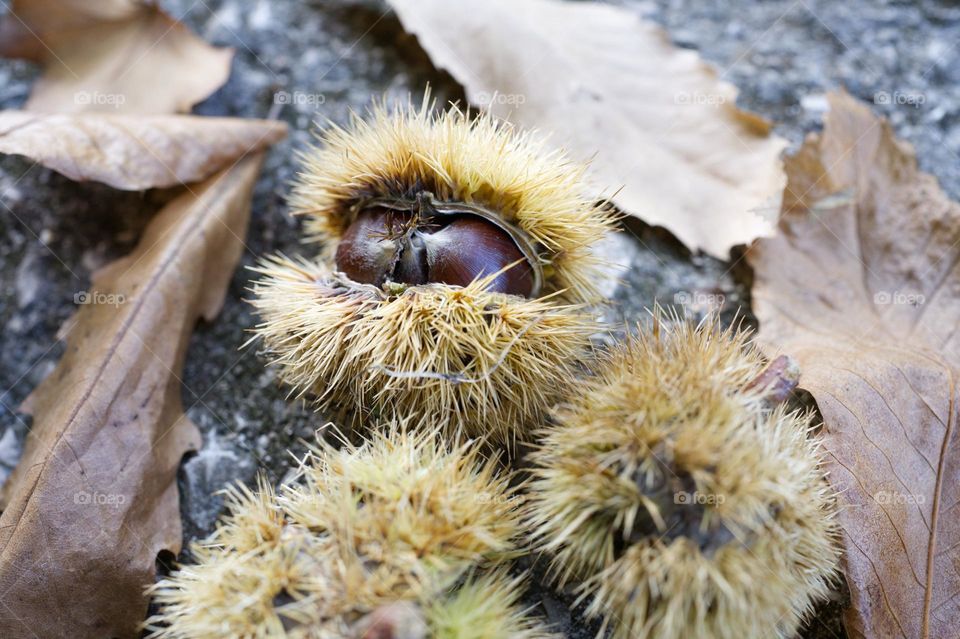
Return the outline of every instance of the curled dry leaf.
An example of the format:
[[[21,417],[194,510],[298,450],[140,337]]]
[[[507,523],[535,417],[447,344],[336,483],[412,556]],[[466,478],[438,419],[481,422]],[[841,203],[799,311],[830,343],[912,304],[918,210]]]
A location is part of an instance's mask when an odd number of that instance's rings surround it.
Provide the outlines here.
[[[760,321],[760,338],[771,352],[787,352],[796,357],[802,370],[800,386],[812,392],[822,413],[831,482],[840,493],[846,576],[853,602],[845,621],[851,637],[943,638],[955,636],[960,623],[960,453],[957,431],[957,379],[960,372],[960,205],[947,199],[932,176],[919,172],[912,148],[895,138],[888,124],[846,94],[832,95],[823,134],[810,137],[787,165],[788,178],[778,236],[756,242],[747,256],[755,270],[754,309]]]
[[[406,29],[415,34],[436,65],[448,70],[465,88],[469,101],[519,125],[543,130],[580,160],[591,160],[592,176],[599,187],[621,190],[612,197],[619,207],[651,224],[667,227],[690,247],[726,257],[730,247],[772,231],[784,183],[780,154],[786,141],[769,134],[769,123],[735,107],[736,90],[693,52],[673,47],[661,27],[645,22],[626,9],[598,4],[549,0],[490,0],[480,3],[463,0],[390,0]]]
[[[150,223],[135,252],[98,272],[88,305],[82,306],[69,333],[63,360],[27,401],[35,418],[23,458],[4,488],[9,503],[0,517],[0,637],[134,638],[147,610],[143,588],[154,580],[156,554],[163,549],[179,551],[181,535],[176,474],[183,453],[200,445],[196,427],[182,414],[180,373],[192,329],[198,317],[213,318],[221,306],[231,274],[240,256],[249,213],[251,191],[260,167],[260,156],[250,156],[175,199]]]
[[[43,65],[44,73],[34,86],[26,107],[30,111],[59,112],[102,111],[152,114],[186,112],[225,83],[229,75],[233,50],[211,47],[151,2],[139,0],[14,0],[9,12],[0,21],[0,56],[30,59]]]
[[[202,180],[228,165],[244,154],[263,149],[286,136],[286,125],[276,121],[190,116],[147,116],[92,114],[51,115],[17,111],[1,111],[0,116],[0,153],[23,155],[74,180],[92,180],[102,182],[119,189],[138,190],[167,187]]]

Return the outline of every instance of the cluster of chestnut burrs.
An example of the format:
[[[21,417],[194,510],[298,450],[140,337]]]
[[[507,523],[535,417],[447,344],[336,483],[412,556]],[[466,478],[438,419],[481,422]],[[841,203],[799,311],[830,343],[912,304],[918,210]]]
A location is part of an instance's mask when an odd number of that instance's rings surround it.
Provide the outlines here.
[[[603,330],[596,316],[597,242],[616,225],[611,211],[585,194],[583,168],[501,121],[451,110],[437,114],[427,99],[418,108],[374,109],[369,119],[325,131],[318,146],[305,154],[291,204],[323,251],[317,260],[274,258],[262,263],[254,301],[262,320],[256,331],[281,380],[354,434],[336,446],[323,439],[300,463],[296,478],[275,490],[262,481],[256,493],[240,486],[229,491],[230,513],[211,536],[193,546],[194,559],[151,588],[160,611],[146,623],[153,638],[248,637],[444,639],[554,637],[548,623],[520,604],[525,578],[510,562],[524,553],[546,558],[556,587],[572,589],[604,632],[623,638],[792,637],[817,600],[827,595],[838,561],[832,496],[824,479],[809,415],[787,410],[780,401],[792,385],[783,360],[767,363],[744,334],[709,323],[696,327],[655,312],[653,326],[600,353],[591,347],[591,336]]]

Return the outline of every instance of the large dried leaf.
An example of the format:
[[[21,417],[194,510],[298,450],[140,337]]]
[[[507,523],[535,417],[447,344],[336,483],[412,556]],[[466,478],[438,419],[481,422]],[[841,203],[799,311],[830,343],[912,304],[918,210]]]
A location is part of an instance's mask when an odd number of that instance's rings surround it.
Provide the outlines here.
[[[77,181],[93,180],[102,182],[119,189],[132,190],[167,187],[202,180],[249,152],[260,150],[283,138],[286,133],[286,124],[275,121],[189,116],[145,116],[94,114],[49,115],[18,111],[1,111],[0,116],[0,153],[24,155]]]
[[[15,0],[9,12],[0,22],[0,55],[30,59],[44,65],[44,73],[34,86],[26,106],[27,110],[63,113],[85,111],[148,113],[152,114],[186,112],[225,83],[229,74],[233,50],[212,48],[152,3],[138,0]]]
[[[196,427],[183,415],[179,377],[191,332],[198,317],[213,318],[221,306],[231,274],[241,254],[252,192],[261,158],[252,155],[171,202],[149,225],[135,252],[98,272],[86,305],[82,306],[68,337],[64,358],[27,401],[35,419],[23,458],[4,488],[10,500],[0,519],[0,637],[65,637],[78,638],[134,637],[148,605],[142,590],[154,579],[156,554],[165,548],[177,553],[182,542],[176,476],[182,454],[200,444]]]
[[[690,246],[726,257],[729,248],[772,230],[784,183],[780,154],[785,141],[769,134],[768,123],[735,107],[736,92],[693,52],[673,47],[660,27],[644,22],[626,9],[592,3],[563,2],[555,0],[390,0],[406,29],[415,34],[436,65],[448,70],[465,88],[469,101],[525,127],[542,129],[580,160],[592,159],[592,176],[609,194],[622,187],[613,200],[623,209],[652,224],[665,226]]]
[[[760,337],[772,352],[788,352],[798,359],[803,373],[799,384],[813,394],[823,415],[830,476],[844,506],[841,512],[847,577],[853,604],[846,620],[851,637],[943,638],[956,636],[960,623],[960,454],[957,431],[957,380],[960,369],[960,204],[948,200],[931,176],[919,172],[911,147],[895,139],[889,126],[848,95],[832,95],[823,135],[810,137],[796,157],[787,162],[788,183],[777,237],[758,241],[748,254],[755,271],[754,309],[760,320]]]

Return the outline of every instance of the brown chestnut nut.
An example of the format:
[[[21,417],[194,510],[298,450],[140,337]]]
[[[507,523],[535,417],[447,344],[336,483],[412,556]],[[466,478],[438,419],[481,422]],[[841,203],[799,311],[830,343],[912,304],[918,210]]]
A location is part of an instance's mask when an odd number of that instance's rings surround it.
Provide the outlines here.
[[[335,256],[337,269],[354,281],[381,286],[388,281],[412,286],[433,283],[466,286],[479,277],[500,272],[487,289],[491,291],[529,297],[536,295],[537,279],[530,255],[521,249],[516,239],[502,225],[468,211],[426,214],[375,206],[359,212],[342,237]]]
[[[393,211],[380,208],[361,211],[342,237],[336,251],[335,260],[337,269],[354,281],[379,286],[394,272],[401,245],[395,238],[398,233],[402,234],[402,219]]]

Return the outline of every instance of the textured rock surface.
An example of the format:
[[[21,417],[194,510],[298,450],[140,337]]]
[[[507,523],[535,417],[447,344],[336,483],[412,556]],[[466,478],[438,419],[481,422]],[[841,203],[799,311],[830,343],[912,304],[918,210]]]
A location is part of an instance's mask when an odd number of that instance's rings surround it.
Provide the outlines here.
[[[273,0],[174,0],[161,3],[211,42],[237,48],[230,83],[196,109],[201,114],[264,117],[272,113],[289,122],[293,134],[271,152],[255,194],[253,219],[242,268],[235,275],[223,313],[214,324],[197,328],[184,373],[184,404],[205,434],[206,449],[185,463],[181,483],[187,537],[206,532],[220,511],[220,499],[211,494],[234,479],[251,480],[260,466],[277,481],[289,468],[288,448],[298,449],[323,419],[288,399],[252,349],[241,349],[255,320],[244,299],[256,256],[280,250],[290,253],[312,250],[299,245],[298,223],[286,215],[283,197],[296,166],[291,152],[309,143],[309,125],[315,114],[339,122],[377,96],[402,97],[430,82],[440,100],[463,98],[457,85],[437,71],[384,5],[377,2],[277,2]],[[826,91],[841,85],[891,118],[898,134],[916,144],[922,167],[938,176],[949,193],[960,197],[960,48],[960,7],[927,0],[913,4],[875,2],[837,3],[828,0],[706,3],[693,0],[623,1],[618,3],[664,24],[679,45],[698,49],[741,89],[740,104],[778,122],[778,132],[795,144],[820,122]],[[54,337],[95,268],[130,250],[150,213],[160,206],[169,193],[119,193],[96,184],[76,184],[20,158],[0,158],[0,452],[0,478],[15,461],[30,419],[16,414],[16,406],[52,368],[62,352]],[[749,321],[749,273],[735,257],[730,263],[691,254],[662,231],[636,224],[614,243],[626,266],[622,285],[612,292],[619,305],[608,313],[615,324],[641,317],[652,302],[684,305],[695,313],[721,301],[728,321],[742,304]],[[24,101],[37,71],[26,63],[4,61],[0,63],[0,108],[15,108]],[[545,590],[529,597],[573,636],[593,636],[593,629],[571,627],[564,604]],[[806,637],[842,637],[835,607],[821,609]]]

